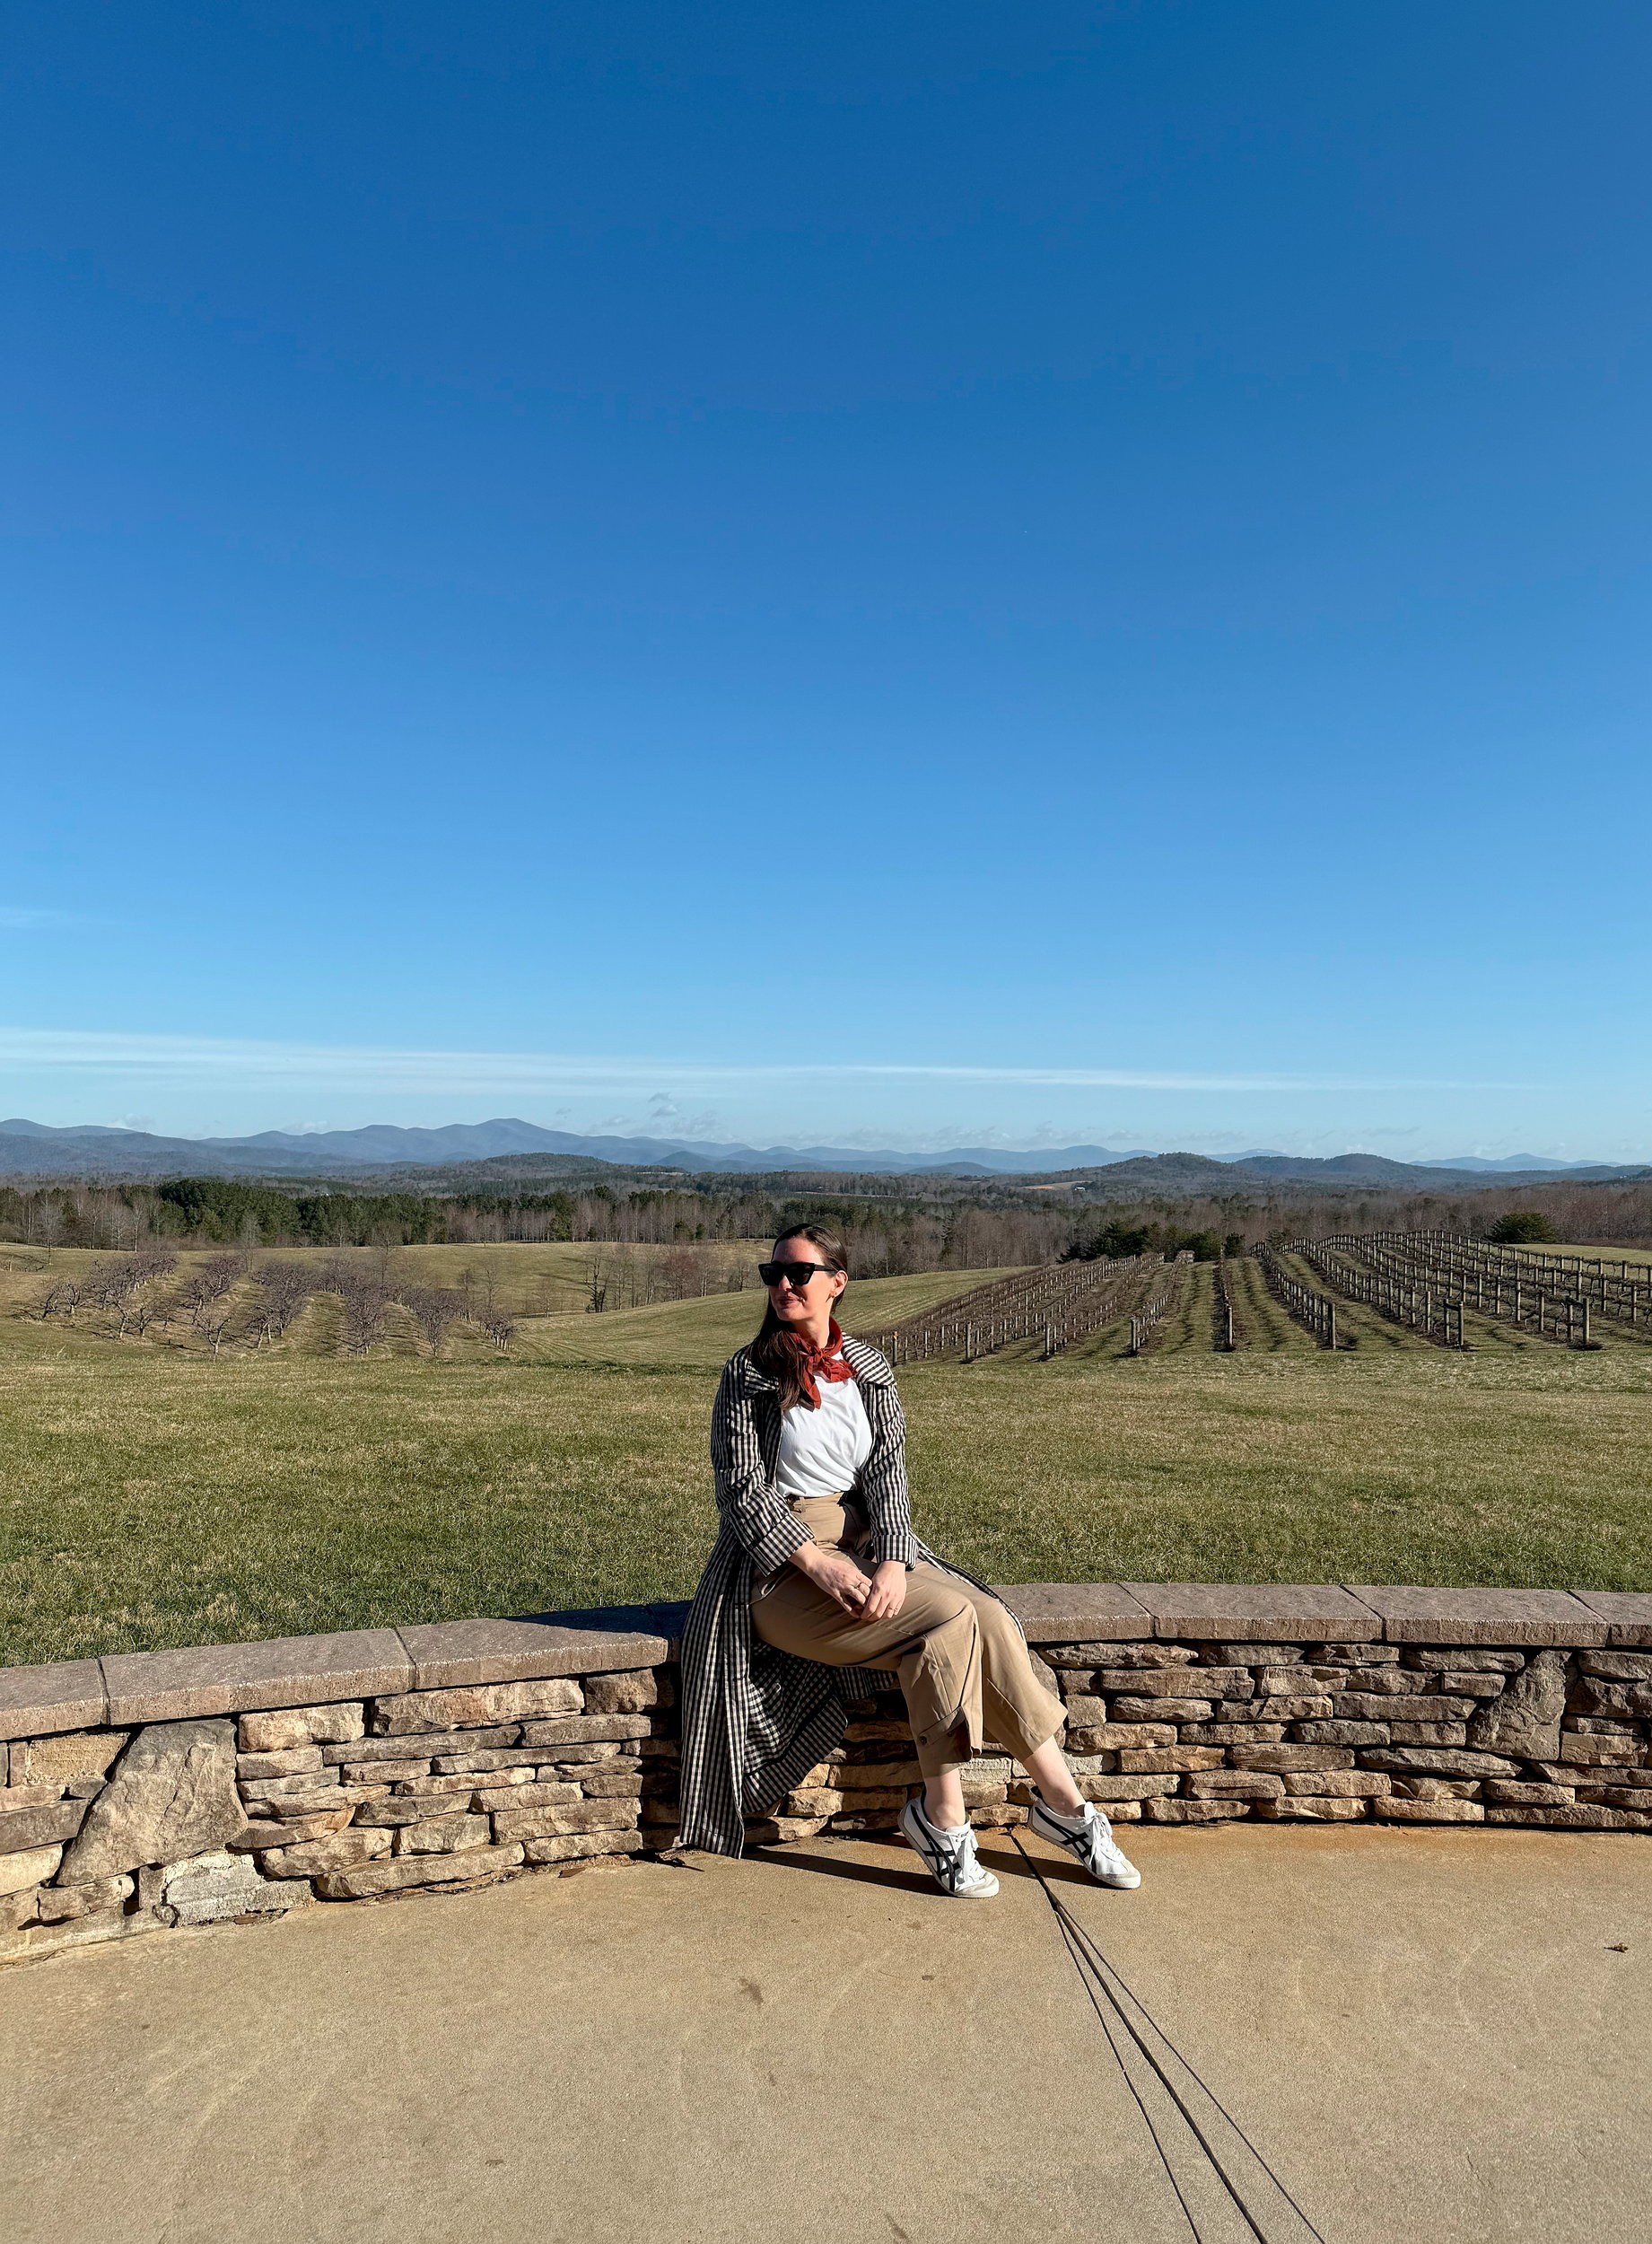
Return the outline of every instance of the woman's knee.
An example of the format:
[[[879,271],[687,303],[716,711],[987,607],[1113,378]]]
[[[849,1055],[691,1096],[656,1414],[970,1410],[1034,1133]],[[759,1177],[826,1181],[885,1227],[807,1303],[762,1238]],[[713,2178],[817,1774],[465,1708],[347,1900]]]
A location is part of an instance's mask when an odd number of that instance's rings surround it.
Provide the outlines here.
[[[1025,1638],[1009,1611],[994,1600],[990,1604],[983,1600],[976,1614],[984,1655],[1000,1666],[1031,1668],[1030,1655]]]
[[[967,1642],[973,1646],[980,1643],[982,1635],[978,1615],[968,1600],[959,1600],[951,1612],[938,1615],[927,1623],[923,1630],[924,1640],[954,1644]]]

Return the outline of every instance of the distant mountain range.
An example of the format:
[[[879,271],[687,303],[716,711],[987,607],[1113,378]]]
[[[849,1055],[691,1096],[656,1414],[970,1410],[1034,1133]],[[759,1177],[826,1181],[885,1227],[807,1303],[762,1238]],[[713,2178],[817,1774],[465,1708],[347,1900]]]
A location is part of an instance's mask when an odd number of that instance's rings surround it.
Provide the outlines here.
[[[1648,1174],[1645,1165],[1566,1164],[1550,1161],[1532,1170],[1517,1170],[1501,1162],[1475,1164],[1405,1163],[1377,1155],[1358,1153],[1326,1158],[1255,1153],[1230,1160],[1181,1153],[1153,1156],[1114,1164],[1096,1179],[1095,1188],[1114,1197],[1127,1188],[1217,1192],[1230,1191],[1236,1174],[1274,1182],[1332,1188],[1361,1184],[1391,1190],[1461,1191],[1498,1182],[1553,1183],[1559,1170],[1581,1182]]]
[[[969,1177],[1037,1175],[1072,1179],[1106,1169],[1110,1191],[1134,1182],[1195,1190],[1241,1172],[1281,1181],[1386,1185],[1414,1189],[1436,1179],[1461,1190],[1467,1177],[1599,1178],[1639,1174],[1640,1165],[1615,1166],[1520,1154],[1495,1160],[1469,1155],[1428,1163],[1406,1163],[1364,1153],[1313,1160],[1260,1148],[1228,1159],[1081,1144],[1058,1148],[966,1147],[933,1154],[816,1145],[757,1148],[739,1144],[573,1134],[509,1118],[422,1129],[387,1125],[317,1133],[265,1132],[245,1137],[184,1138],[101,1126],[52,1127],[18,1118],[0,1122],[0,1173],[147,1177],[179,1174],[339,1177],[354,1172],[505,1162],[519,1178],[533,1156],[561,1168],[589,1162],[704,1173],[827,1172]]]
[[[188,1139],[102,1126],[51,1126],[15,1118],[0,1122],[0,1171],[170,1174],[187,1166],[197,1173],[330,1175],[347,1169],[449,1165],[534,1154],[634,1167],[664,1167],[697,1172],[833,1171],[868,1173],[1020,1174],[1096,1167],[1138,1158],[1141,1149],[1121,1151],[1089,1145],[1008,1152],[996,1148],[966,1148],[934,1154],[823,1146],[756,1148],[739,1144],[575,1134],[543,1128],[514,1118],[426,1129],[379,1124],[353,1130],[305,1133],[265,1132],[246,1137]]]
[[[1495,1159],[1469,1155],[1445,1157],[1420,1163],[1393,1163],[1397,1167],[1484,1172],[1555,1172],[1574,1170],[1602,1173],[1609,1165],[1586,1161],[1567,1161],[1546,1156],[1518,1154]],[[1262,1148],[1228,1158],[1237,1164],[1299,1158],[1281,1154],[1277,1149]],[[1334,1157],[1342,1161],[1385,1159],[1382,1156],[1352,1154]]]
[[[1472,1156],[1452,1157],[1429,1164],[1438,1167],[1474,1171],[1562,1171],[1597,1169],[1601,1164],[1562,1161],[1537,1155],[1517,1154],[1495,1160]]]

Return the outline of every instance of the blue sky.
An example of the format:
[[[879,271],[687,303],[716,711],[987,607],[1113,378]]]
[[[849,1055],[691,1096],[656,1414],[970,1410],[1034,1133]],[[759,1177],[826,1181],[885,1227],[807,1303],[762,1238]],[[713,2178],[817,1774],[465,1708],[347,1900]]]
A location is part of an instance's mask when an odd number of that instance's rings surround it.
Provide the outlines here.
[[[1648,1158],[1648,173],[1643,110],[1652,22],[1642,6],[1178,0],[1133,6],[343,6],[19,4],[13,11],[4,228],[7,841],[0,863],[0,1110],[196,1132],[523,1115],[548,1125],[873,1143],[1045,1142]]]

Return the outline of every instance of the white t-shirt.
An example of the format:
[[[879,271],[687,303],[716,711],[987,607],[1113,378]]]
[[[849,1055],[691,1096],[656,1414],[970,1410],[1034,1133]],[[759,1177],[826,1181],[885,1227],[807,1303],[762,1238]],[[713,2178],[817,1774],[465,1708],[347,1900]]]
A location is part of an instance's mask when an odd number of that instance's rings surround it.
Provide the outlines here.
[[[811,1409],[805,1401],[782,1414],[776,1486],[782,1497],[807,1499],[847,1494],[871,1451],[872,1433],[857,1382],[852,1379],[834,1382],[819,1380],[820,1408]]]

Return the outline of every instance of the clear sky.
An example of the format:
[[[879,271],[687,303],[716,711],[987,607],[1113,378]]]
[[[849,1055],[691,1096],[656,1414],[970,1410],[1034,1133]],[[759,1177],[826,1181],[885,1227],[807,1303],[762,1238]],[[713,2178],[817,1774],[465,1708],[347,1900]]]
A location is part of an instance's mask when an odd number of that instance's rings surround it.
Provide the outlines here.
[[[1032,1143],[1652,1157],[1648,725],[1649,13],[1642,2],[1150,0],[1138,5],[602,4],[13,0],[5,154],[5,844],[0,857],[0,1112],[195,1131],[479,1119],[861,1143]]]

